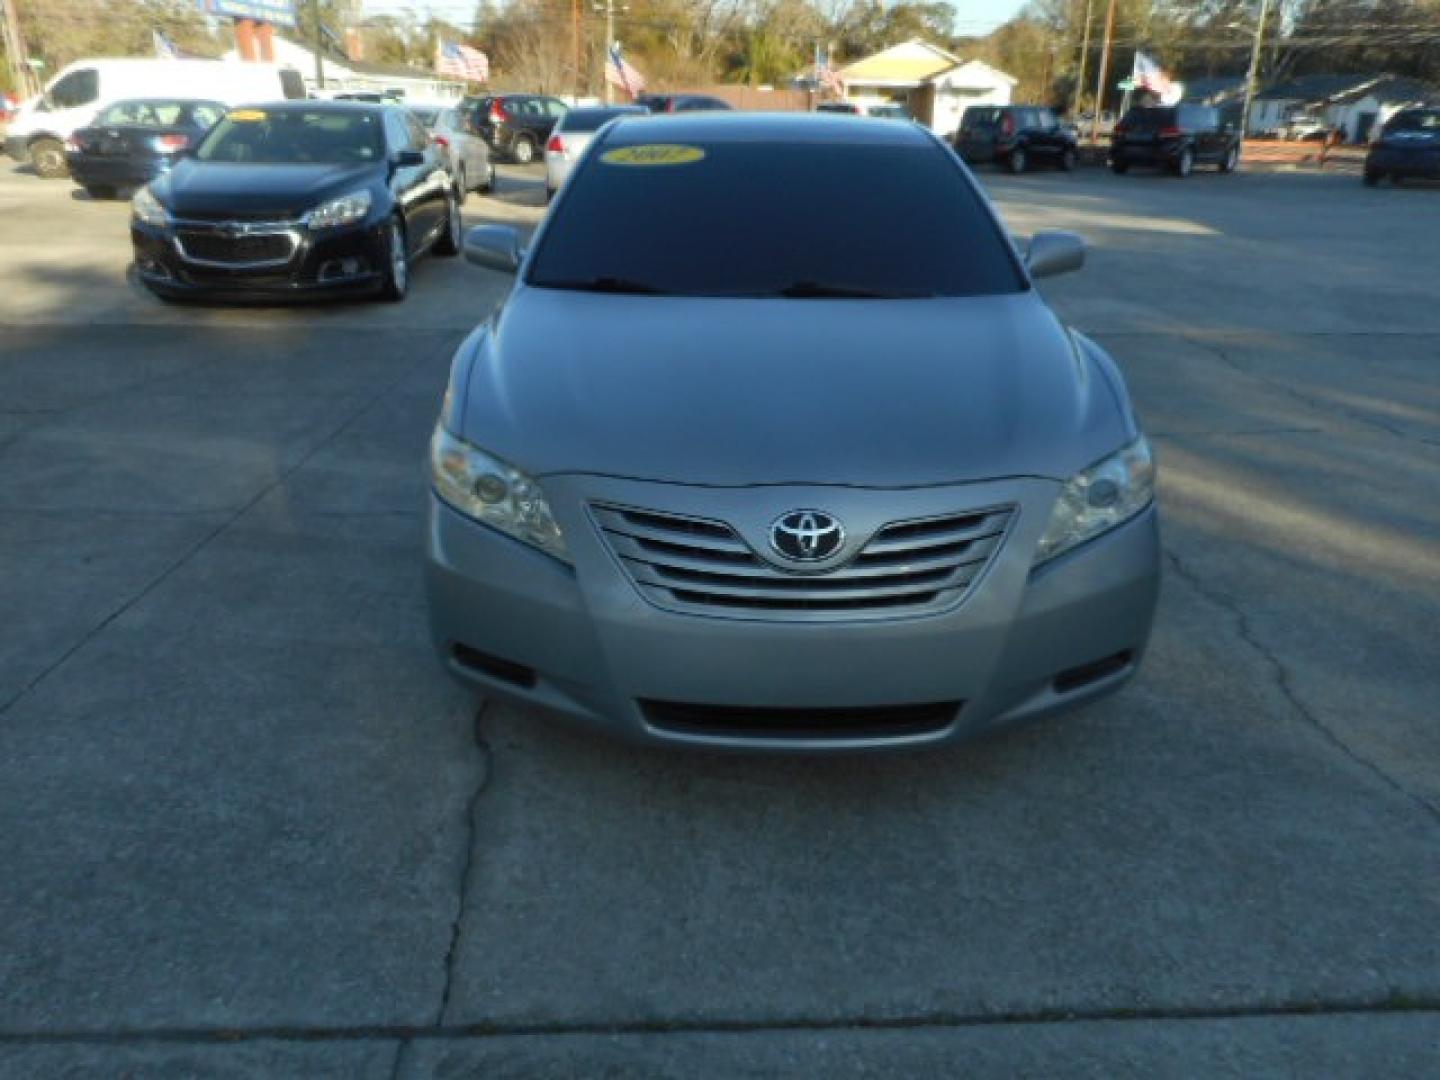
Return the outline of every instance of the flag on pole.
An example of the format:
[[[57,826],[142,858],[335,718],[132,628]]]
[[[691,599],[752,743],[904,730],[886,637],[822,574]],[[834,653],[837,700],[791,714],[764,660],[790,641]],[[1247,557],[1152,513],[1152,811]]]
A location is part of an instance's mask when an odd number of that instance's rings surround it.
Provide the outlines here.
[[[1183,95],[1183,84],[1173,81],[1153,59],[1146,54],[1137,50],[1132,73],[1132,81],[1134,88],[1147,90],[1157,95],[1163,104],[1176,104]]]
[[[621,45],[617,42],[611,45],[609,52],[609,62],[606,66],[605,75],[607,82],[623,89],[633,101],[645,88],[645,81],[641,73],[626,61],[621,54]]]
[[[180,58],[180,52],[172,40],[162,32],[157,29],[152,29],[152,44],[157,58],[171,60]]]
[[[437,51],[435,69],[438,75],[450,75],[470,81],[481,82],[488,82],[489,64],[487,56],[479,50],[455,43],[437,42]]]
[[[822,92],[840,98],[845,97],[845,84],[832,64],[828,50],[822,54],[816,53],[821,57],[817,66],[817,85]]]

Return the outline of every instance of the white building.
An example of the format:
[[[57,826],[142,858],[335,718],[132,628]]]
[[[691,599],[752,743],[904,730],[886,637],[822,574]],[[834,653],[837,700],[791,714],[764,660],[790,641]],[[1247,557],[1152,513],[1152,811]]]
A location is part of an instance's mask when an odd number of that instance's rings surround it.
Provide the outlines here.
[[[966,61],[921,39],[912,39],[850,64],[837,71],[845,87],[846,99],[858,104],[897,103],[906,105],[912,117],[944,137],[957,131],[964,109],[973,104],[1008,104],[1018,80],[978,60]]]
[[[274,39],[275,63],[299,70],[311,96],[327,97],[346,92],[368,92],[389,93],[409,103],[445,104],[459,102],[465,92],[465,84],[452,78],[438,76],[420,69],[352,61],[327,52],[322,55],[324,89],[320,88],[316,78],[315,54],[312,49],[293,40],[277,34]],[[233,50],[223,57],[228,60],[238,59],[238,52]]]
[[[1394,113],[1407,106],[1440,100],[1440,91],[1416,80],[1383,74],[1349,75],[1319,75],[1299,76],[1268,88],[1257,95],[1250,115],[1249,134],[1281,130],[1292,119],[1302,117],[1318,118],[1329,128],[1342,129],[1348,142],[1364,142]]]

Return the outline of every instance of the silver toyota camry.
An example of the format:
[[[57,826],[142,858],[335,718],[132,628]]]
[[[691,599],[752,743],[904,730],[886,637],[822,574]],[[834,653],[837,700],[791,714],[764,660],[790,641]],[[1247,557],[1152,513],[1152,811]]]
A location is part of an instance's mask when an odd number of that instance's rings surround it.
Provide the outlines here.
[[[429,454],[427,583],[435,642],[448,670],[475,688],[559,713],[602,732],[651,742],[751,749],[834,750],[932,745],[1090,701],[1120,688],[1137,670],[1150,633],[1160,574],[1153,463],[1116,364],[1093,342],[1060,324],[1032,280],[1081,266],[1084,244],[1070,233],[1038,233],[1020,254],[960,160],[922,127],[829,116],[703,114],[621,120],[603,129],[527,250],[512,228],[482,225],[466,237],[470,261],[516,275],[509,297],[459,348]]]

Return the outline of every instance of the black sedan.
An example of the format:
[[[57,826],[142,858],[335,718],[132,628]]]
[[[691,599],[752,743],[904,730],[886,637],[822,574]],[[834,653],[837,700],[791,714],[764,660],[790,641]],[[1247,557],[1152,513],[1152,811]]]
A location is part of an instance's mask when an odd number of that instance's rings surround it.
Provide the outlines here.
[[[65,144],[70,175],[94,198],[112,198],[117,191],[146,183],[170,168],[180,155],[198,143],[205,133],[225,114],[226,106],[214,101],[171,99],[137,99],[117,102],[104,110],[91,126],[75,130]]]
[[[460,251],[462,223],[453,183],[421,122],[397,106],[350,103],[291,102],[236,108],[215,125],[194,150],[134,197],[131,228],[138,277],[160,297],[262,298],[367,291],[400,301],[408,291],[410,263],[427,251],[453,256]]]
[[[1365,184],[1373,186],[1387,176],[1397,184],[1409,178],[1440,179],[1440,107],[1404,109],[1386,122],[1379,137],[1373,142],[1367,155],[1363,174]]]

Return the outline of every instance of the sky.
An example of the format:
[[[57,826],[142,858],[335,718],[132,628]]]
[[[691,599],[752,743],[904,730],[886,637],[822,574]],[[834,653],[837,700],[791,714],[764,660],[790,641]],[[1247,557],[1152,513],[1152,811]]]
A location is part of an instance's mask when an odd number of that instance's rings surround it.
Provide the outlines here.
[[[1023,5],[1024,0],[949,0],[955,11],[955,31],[959,36],[977,36],[986,34],[1014,16]]]

